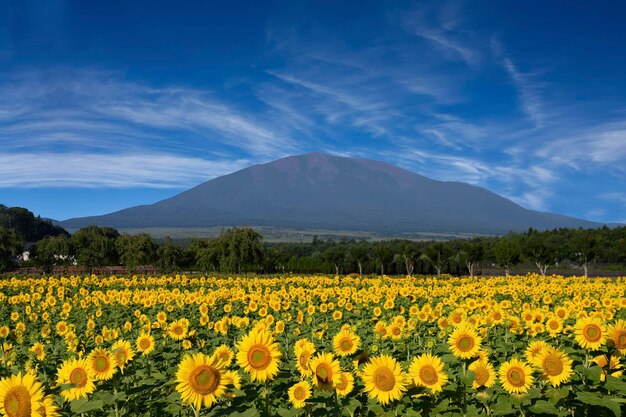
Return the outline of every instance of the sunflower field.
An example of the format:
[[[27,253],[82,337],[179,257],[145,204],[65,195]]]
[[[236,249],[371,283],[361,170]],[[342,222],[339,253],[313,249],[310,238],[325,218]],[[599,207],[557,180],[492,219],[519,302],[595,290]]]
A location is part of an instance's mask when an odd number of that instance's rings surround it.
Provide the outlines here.
[[[3,277],[0,281],[0,415],[13,417],[90,416],[348,416],[590,416],[620,416],[626,409],[626,278],[613,279],[532,275],[494,278],[311,276],[230,277],[226,276],[90,276],[54,277]]]

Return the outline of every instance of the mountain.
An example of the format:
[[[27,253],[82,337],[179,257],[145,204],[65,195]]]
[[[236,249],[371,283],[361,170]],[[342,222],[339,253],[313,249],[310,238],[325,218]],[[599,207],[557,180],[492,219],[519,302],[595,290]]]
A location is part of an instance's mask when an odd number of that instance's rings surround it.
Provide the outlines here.
[[[158,228],[167,227],[182,228],[224,226],[265,226],[281,228],[368,231],[385,234],[415,233],[420,232],[498,234],[530,228],[547,229],[562,227],[591,228],[602,226],[597,223],[560,215],[529,210],[486,189],[459,182],[437,181],[380,161],[340,157],[317,153],[288,157],[271,162],[257,165],[208,181],[182,193],[150,205],[137,206],[100,216],[71,219],[60,223],[65,228],[74,229],[93,224],[118,228]]]

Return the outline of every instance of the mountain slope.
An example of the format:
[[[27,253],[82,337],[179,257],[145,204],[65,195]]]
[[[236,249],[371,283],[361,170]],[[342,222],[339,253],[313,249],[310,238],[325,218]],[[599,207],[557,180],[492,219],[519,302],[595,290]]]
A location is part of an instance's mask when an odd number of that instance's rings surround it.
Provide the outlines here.
[[[71,219],[60,223],[64,227],[73,229],[92,224],[119,228],[239,226],[244,225],[282,227],[296,229],[335,229],[369,231],[384,233],[440,232],[497,234],[515,230],[525,230],[529,227],[540,229],[560,227],[599,227],[596,223],[559,215],[528,210],[488,190],[463,183],[436,181],[380,161],[346,158],[316,153],[285,158],[265,164],[256,165],[206,182],[178,195],[151,205],[138,206],[101,216]]]

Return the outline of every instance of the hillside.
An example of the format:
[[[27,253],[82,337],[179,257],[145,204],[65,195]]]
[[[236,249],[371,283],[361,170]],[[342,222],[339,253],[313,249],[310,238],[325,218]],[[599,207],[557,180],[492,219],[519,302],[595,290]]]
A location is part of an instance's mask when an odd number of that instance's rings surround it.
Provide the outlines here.
[[[437,181],[380,161],[340,157],[317,153],[289,157],[254,166],[208,181],[180,194],[153,204],[133,207],[102,216],[71,219],[60,223],[65,228],[74,229],[91,224],[120,228],[189,228],[249,225],[282,228],[368,231],[389,234],[422,232],[496,234],[529,229],[548,229],[561,227],[590,228],[602,226],[596,223],[555,214],[529,210],[486,189],[459,182]]]

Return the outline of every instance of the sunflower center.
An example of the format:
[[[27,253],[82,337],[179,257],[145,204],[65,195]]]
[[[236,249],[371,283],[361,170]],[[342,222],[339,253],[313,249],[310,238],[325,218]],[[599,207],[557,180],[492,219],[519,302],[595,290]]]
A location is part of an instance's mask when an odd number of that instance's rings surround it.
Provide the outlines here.
[[[308,368],[307,367],[311,353],[307,351],[303,351],[300,355],[299,357],[299,361],[300,365],[304,368]]]
[[[394,327],[392,330],[392,334],[395,336],[399,336],[401,333],[401,329],[398,327]]]
[[[183,328],[178,326],[176,326],[175,328],[174,326],[173,333],[178,336],[179,336],[183,334]]]
[[[352,340],[348,338],[343,338],[340,343],[340,347],[342,351],[349,351],[352,349],[353,345]]]
[[[502,317],[501,313],[497,312],[495,313],[494,314],[494,319],[496,320],[500,320]]]
[[[474,340],[471,336],[467,335],[462,335],[458,340],[457,345],[458,349],[463,352],[467,352],[471,350],[474,346]]]
[[[616,344],[615,342],[616,348],[617,348],[621,350],[622,349],[626,348],[626,332],[624,331],[623,331],[615,338],[616,340]]]
[[[76,386],[74,387],[77,388],[81,388],[85,386],[87,384],[88,378],[87,374],[85,370],[81,368],[76,368],[71,371],[69,378],[69,381]]]
[[[293,393],[294,398],[298,401],[303,401],[306,399],[306,395],[307,393],[305,388],[301,386],[297,386],[299,387],[296,387]]]
[[[476,379],[475,377],[474,382],[478,385],[484,385],[486,384],[488,379],[489,379],[489,371],[483,367],[482,366],[480,367],[475,369],[474,372],[476,375]]]
[[[201,395],[207,395],[215,391],[219,387],[221,376],[219,371],[207,365],[200,365],[191,372],[189,379],[189,383],[195,392]]]
[[[31,416],[31,399],[30,394],[27,388],[23,386],[16,386],[10,389],[9,389],[5,396],[4,403],[5,412],[8,417],[27,417]]]
[[[341,390],[342,390],[346,389],[348,384],[348,380],[346,376],[342,374],[341,373],[340,382],[336,385],[336,389]]]
[[[512,368],[508,370],[507,375],[507,380],[509,384],[515,387],[521,387],[525,385],[525,375],[522,369],[518,368]]]
[[[374,374],[374,385],[380,390],[386,392],[391,391],[395,386],[396,381],[393,372],[389,369],[385,367],[377,368]]]
[[[564,318],[565,316],[565,311],[561,310],[560,309],[557,313],[557,316],[560,318]]]
[[[432,385],[438,382],[438,376],[437,372],[434,368],[434,367],[430,365],[426,365],[421,368],[419,372],[419,375],[422,382],[427,385]]]
[[[126,363],[127,359],[127,355],[125,351],[121,349],[116,352],[116,358],[117,362],[121,364]]]
[[[556,376],[560,375],[563,371],[563,363],[561,359],[557,356],[551,354],[546,356],[542,363],[544,372],[550,376]]]
[[[553,330],[557,330],[559,326],[559,323],[555,321],[551,321],[549,324],[549,327]]]
[[[586,340],[593,342],[599,341],[601,337],[602,333],[600,328],[596,325],[594,324],[587,324],[583,329],[583,336],[584,336]]]
[[[104,372],[108,370],[109,368],[109,363],[108,359],[102,356],[99,356],[95,358],[94,363],[94,369],[98,372]]]
[[[142,350],[145,350],[149,349],[150,345],[150,341],[147,339],[141,339],[139,345]]]
[[[317,367],[315,371],[316,376],[318,380],[322,383],[326,384],[330,382],[332,375],[332,370],[329,365],[325,363],[320,363]]]
[[[271,354],[268,348],[262,345],[253,345],[249,350],[247,355],[248,361],[251,367],[257,370],[262,370],[268,367],[271,361]]]

